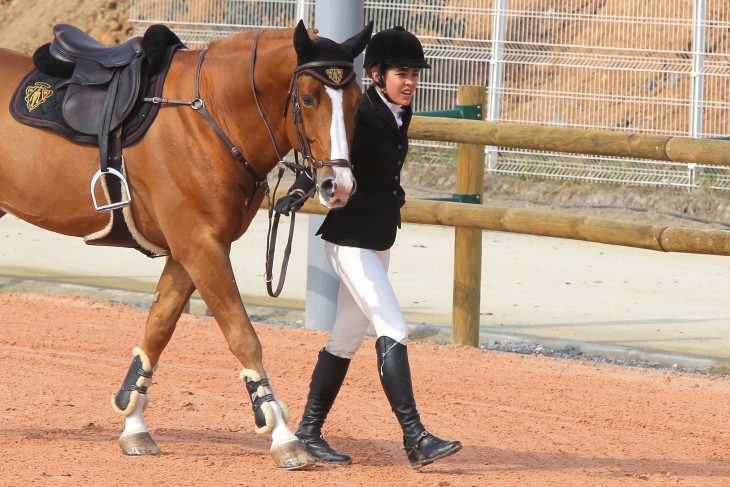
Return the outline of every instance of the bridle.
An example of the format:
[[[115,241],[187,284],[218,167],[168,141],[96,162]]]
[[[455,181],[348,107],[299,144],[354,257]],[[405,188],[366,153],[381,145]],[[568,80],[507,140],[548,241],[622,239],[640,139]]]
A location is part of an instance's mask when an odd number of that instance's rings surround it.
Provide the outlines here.
[[[333,167],[346,167],[351,168],[352,164],[347,159],[315,160],[312,155],[311,145],[307,136],[303,118],[301,114],[301,109],[299,105],[299,87],[297,81],[302,74],[306,74],[324,82],[323,79],[312,69],[319,67],[337,67],[353,69],[353,63],[345,62],[341,61],[337,62],[327,61],[313,61],[296,66],[290,89],[287,95],[287,103],[284,110],[284,116],[286,116],[288,106],[291,105],[296,134],[304,160],[309,162],[309,168],[318,169],[328,166]],[[343,86],[351,81],[354,77],[354,70],[352,74],[339,83]]]
[[[269,295],[277,298],[283,288],[293,237],[295,213],[291,213],[290,226],[287,244],[281,266],[279,282],[275,291],[272,288],[272,271],[277,230],[280,214],[273,211],[273,203],[276,197],[276,192],[286,169],[293,170],[297,176],[309,168],[313,169],[311,176],[316,184],[316,170],[325,167],[352,167],[351,162],[345,159],[316,160],[313,156],[300,107],[298,80],[302,74],[311,75],[324,83],[324,79],[312,69],[319,67],[332,67],[353,68],[353,63],[344,61],[316,61],[299,64],[295,69],[290,88],[287,93],[283,113],[285,119],[290,106],[300,151],[295,151],[295,162],[289,162],[284,160],[258,96],[255,83],[255,69],[259,37],[263,32],[259,31],[254,34],[251,54],[250,81],[256,105],[269,135],[278,159],[279,172],[272,197],[266,175],[259,175],[250,164],[241,151],[232,141],[211,115],[200,95],[200,77],[203,63],[207,52],[207,48],[200,52],[196,68],[193,100],[187,101],[158,97],[144,98],[143,101],[160,104],[188,105],[205,118],[228,147],[234,157],[255,180],[254,191],[247,201],[249,205],[254,201],[258,189],[263,186],[267,199],[269,223],[267,237],[266,266],[265,278]],[[341,82],[342,86],[350,82],[354,77],[354,72]],[[307,165],[300,163],[298,159],[298,152],[301,152],[303,160]],[[306,195],[306,200],[314,194],[313,190]]]
[[[319,67],[335,67],[347,68],[351,69],[351,75],[340,82],[342,87],[354,79],[353,63],[342,61],[313,61],[313,62],[298,64],[295,69],[290,88],[287,94],[282,116],[286,119],[287,111],[291,107],[295,131],[304,162],[309,161],[308,167],[315,170],[309,173],[315,185],[302,199],[303,202],[313,196],[317,184],[316,170],[325,167],[343,167],[352,168],[351,162],[345,159],[317,160],[313,157],[311,147],[301,112],[298,79],[303,74],[307,74],[325,83],[325,80],[313,69]],[[278,297],[282,291],[285,280],[287,268],[292,246],[296,211],[291,211],[289,231],[280,270],[279,280],[275,290],[272,286],[273,280],[273,267],[277,233],[280,214],[273,211],[273,202],[276,198],[278,187],[287,168],[293,170],[297,177],[307,170],[307,166],[298,162],[298,153],[295,151],[295,163],[283,161],[266,116],[259,102],[258,96],[254,95],[260,115],[264,121],[277,154],[279,161],[278,165],[279,169],[277,180],[273,193],[273,199],[267,191],[269,224],[267,235],[267,243],[265,273],[265,278],[268,294],[272,297]],[[251,83],[255,94],[254,70],[256,55],[256,48],[260,32],[256,32],[253,42],[252,64],[251,71]]]

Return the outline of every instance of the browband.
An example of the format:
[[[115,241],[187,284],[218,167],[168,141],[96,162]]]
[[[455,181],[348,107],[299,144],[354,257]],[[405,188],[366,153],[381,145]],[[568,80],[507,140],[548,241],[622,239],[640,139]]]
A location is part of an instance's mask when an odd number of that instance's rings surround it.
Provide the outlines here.
[[[300,74],[305,74],[313,77],[328,86],[335,88],[340,88],[346,85],[355,78],[353,63],[338,61],[315,61],[298,65],[295,69],[295,73]]]

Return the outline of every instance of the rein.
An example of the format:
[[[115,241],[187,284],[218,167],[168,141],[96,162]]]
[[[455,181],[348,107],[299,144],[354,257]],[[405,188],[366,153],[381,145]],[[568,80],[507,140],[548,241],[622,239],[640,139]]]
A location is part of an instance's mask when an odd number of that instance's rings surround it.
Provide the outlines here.
[[[253,41],[251,67],[251,84],[259,113],[264,122],[276,151],[279,159],[279,171],[277,181],[273,193],[273,198],[269,197],[268,206],[269,226],[268,224],[265,270],[265,278],[268,294],[272,297],[278,297],[283,289],[292,246],[296,211],[291,212],[287,241],[280,269],[279,280],[274,291],[273,286],[273,268],[280,213],[274,212],[272,201],[276,199],[276,193],[284,173],[287,168],[292,170],[298,175],[307,169],[306,165],[299,164],[295,150],[295,162],[291,163],[283,160],[269,123],[257,96],[254,75],[257,47],[260,32],[256,32]],[[316,67],[327,67],[335,65],[352,68],[353,64],[348,62],[314,61],[296,66],[282,115],[285,119],[290,105],[291,107],[295,129],[303,161],[309,161],[309,167],[316,170],[327,166],[334,167],[352,167],[350,161],[344,159],[324,160],[318,161],[313,157],[299,103],[299,95],[298,80],[302,73],[315,75],[310,70]],[[309,199],[314,193],[313,187],[301,200]],[[316,186],[316,171],[312,171],[312,176]]]

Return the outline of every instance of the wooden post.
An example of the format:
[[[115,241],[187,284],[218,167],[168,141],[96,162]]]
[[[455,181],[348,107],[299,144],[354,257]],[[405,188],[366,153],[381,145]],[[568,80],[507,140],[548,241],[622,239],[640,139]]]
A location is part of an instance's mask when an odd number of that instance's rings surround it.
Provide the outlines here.
[[[453,313],[453,344],[479,346],[480,302],[482,251],[482,229],[456,227],[455,232],[454,262]],[[479,204],[481,204],[484,191],[485,145],[458,144],[458,154],[456,192],[462,195],[477,195]],[[480,105],[483,119],[486,100],[486,91],[484,86],[459,86],[457,104],[461,106]]]

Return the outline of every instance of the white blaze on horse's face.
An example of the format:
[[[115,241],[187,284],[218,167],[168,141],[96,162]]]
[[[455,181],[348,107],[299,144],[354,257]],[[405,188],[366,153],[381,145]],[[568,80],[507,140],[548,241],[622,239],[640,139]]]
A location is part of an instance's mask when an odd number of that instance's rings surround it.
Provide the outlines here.
[[[343,103],[344,89],[335,89],[325,86],[325,90],[330,99],[332,108],[330,131],[331,150],[330,155],[330,160],[344,159],[349,161],[349,148]],[[333,178],[325,177],[320,183],[319,199],[322,204],[329,208],[343,207],[355,189],[355,180],[351,168],[341,166],[333,167]],[[326,185],[328,190],[322,191],[322,185]]]

